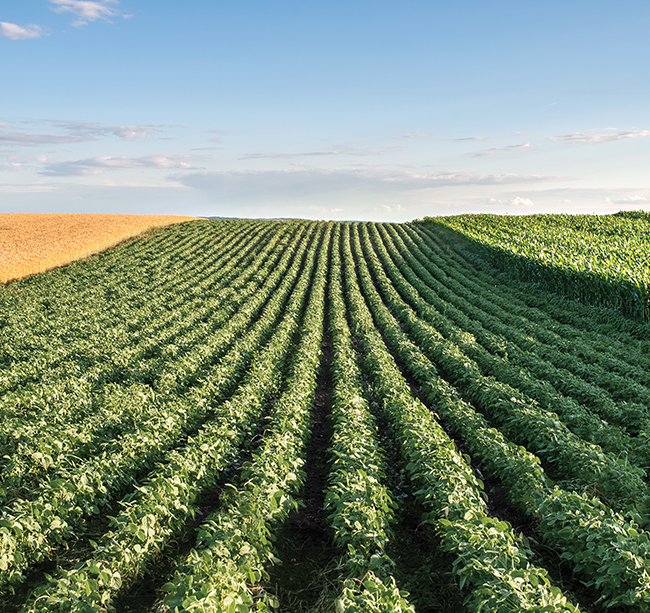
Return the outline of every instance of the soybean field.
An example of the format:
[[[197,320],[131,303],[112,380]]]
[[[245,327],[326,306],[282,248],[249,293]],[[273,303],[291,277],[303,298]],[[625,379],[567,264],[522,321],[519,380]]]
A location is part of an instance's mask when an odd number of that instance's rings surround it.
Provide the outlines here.
[[[195,220],[161,229],[81,262],[11,283],[0,291],[0,612],[337,612],[650,612],[650,326],[614,311],[583,304],[514,279],[483,259],[475,243],[439,225],[240,220]]]

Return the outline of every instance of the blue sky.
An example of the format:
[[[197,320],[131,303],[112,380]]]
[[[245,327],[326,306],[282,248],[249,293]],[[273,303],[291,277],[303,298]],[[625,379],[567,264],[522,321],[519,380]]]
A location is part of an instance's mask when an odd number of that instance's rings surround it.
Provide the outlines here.
[[[432,215],[484,212],[523,214],[539,212],[612,212],[623,209],[650,209],[650,3],[644,1],[463,1],[326,1],[172,2],[168,0],[4,0],[0,8],[0,212],[109,212],[402,221]]]

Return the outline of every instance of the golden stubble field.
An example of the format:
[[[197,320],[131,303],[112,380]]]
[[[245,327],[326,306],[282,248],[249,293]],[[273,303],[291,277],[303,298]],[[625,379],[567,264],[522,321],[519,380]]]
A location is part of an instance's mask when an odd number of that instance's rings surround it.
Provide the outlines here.
[[[64,265],[102,251],[113,246],[126,239],[143,233],[151,229],[195,219],[187,216],[167,215],[87,214],[56,214],[4,213],[0,216],[0,284],[9,281]]]

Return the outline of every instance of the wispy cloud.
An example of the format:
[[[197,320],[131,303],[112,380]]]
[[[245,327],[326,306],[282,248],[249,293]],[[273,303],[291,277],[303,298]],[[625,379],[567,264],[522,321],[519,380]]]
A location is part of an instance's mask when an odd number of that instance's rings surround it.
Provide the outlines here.
[[[201,158],[196,156],[184,155],[154,155],[132,158],[123,156],[119,157],[102,156],[74,161],[52,162],[42,161],[46,162],[45,169],[38,174],[47,176],[92,176],[102,174],[108,170],[141,168],[150,169],[192,169],[190,162]]]
[[[270,152],[249,153],[239,158],[240,160],[259,159],[271,158],[272,159],[282,159],[304,157],[339,156],[343,155],[360,156],[379,156],[403,148],[401,145],[395,145],[376,148],[364,148],[364,149],[347,146],[322,151],[302,152],[292,153]]]
[[[237,159],[241,160],[262,159],[282,159],[308,156],[306,157],[339,155],[339,153],[332,151],[323,151],[319,152],[309,152],[291,153],[269,152],[248,153]]]
[[[513,198],[497,198],[491,197],[486,200],[485,204],[491,207],[504,205],[520,207],[532,207],[536,204],[529,198],[518,196]]]
[[[631,130],[614,132],[608,131],[600,133],[575,133],[550,137],[549,140],[561,141],[570,144],[595,144],[650,136],[650,130]]]
[[[224,170],[173,174],[169,178],[186,186],[200,189],[253,194],[296,194],[333,192],[344,190],[365,190],[387,192],[399,192],[428,189],[448,186],[534,184],[555,181],[562,178],[541,175],[483,174],[461,171],[443,171],[430,173],[374,168],[352,169],[325,169],[304,167],[287,170],[250,170],[240,171]]]
[[[511,200],[510,203],[511,204],[515,206],[534,206],[534,202],[528,198],[526,198],[518,196]]]
[[[453,139],[453,140],[458,142],[465,141],[482,141],[487,139],[487,136],[472,136],[470,137],[465,137]]]
[[[409,133],[399,137],[396,137],[400,139],[400,140],[405,139],[409,139],[420,138],[429,136],[429,134],[425,132],[419,131],[414,131],[416,132]]]
[[[647,209],[650,198],[650,189],[646,188],[623,189],[568,187],[540,189],[541,186],[529,186],[510,188],[506,185],[501,193],[494,193],[487,199],[483,196],[466,198],[462,193],[457,202],[463,212],[491,212],[503,213],[512,212],[512,207],[518,207],[523,214],[534,213],[593,213],[604,214],[623,209]]]
[[[161,132],[160,128],[169,127],[157,124],[141,125],[105,125],[94,123],[81,122],[61,120],[32,120],[25,123],[44,123],[59,127],[71,133],[76,134],[87,135],[95,137],[110,134],[117,136],[123,140],[128,140],[143,139],[151,135]]]
[[[74,27],[85,25],[89,22],[102,19],[108,21],[113,17],[121,16],[127,18],[131,16],[124,14],[115,6],[121,3],[117,0],[102,0],[98,1],[82,0],[47,0],[56,7],[51,7],[54,12],[60,13],[69,12],[77,16],[76,20],[71,23]]]
[[[92,136],[77,134],[36,134],[14,131],[2,130],[0,133],[0,145],[21,146],[31,146],[43,144],[52,144],[54,145],[81,142],[85,142],[95,140]]]
[[[70,121],[54,120],[30,120],[22,123],[29,124],[46,124],[62,130],[63,134],[36,134],[14,128],[9,130],[0,130],[0,145],[23,146],[32,146],[42,144],[50,144],[54,145],[72,143],[93,141],[104,135],[113,135],[127,141],[146,138],[151,135],[160,133],[163,126],[149,125],[105,125]],[[4,125],[0,125],[0,127],[11,127]]]
[[[473,157],[480,157],[494,155],[502,153],[516,152],[531,148],[532,146],[530,142],[518,144],[501,147],[495,147],[479,152],[472,154]]]
[[[44,35],[43,29],[39,25],[30,24],[24,27],[12,23],[4,22],[0,22],[0,36],[14,40],[33,38],[37,38]]]
[[[19,162],[10,162],[10,163],[3,164],[5,163],[0,163],[0,170],[10,171],[13,170],[21,170],[27,167],[27,165],[23,163]]]
[[[632,196],[615,199],[612,199],[608,197],[605,198],[606,201],[616,204],[625,205],[627,204],[640,205],[645,202],[649,202],[647,197],[637,195],[636,196]]]

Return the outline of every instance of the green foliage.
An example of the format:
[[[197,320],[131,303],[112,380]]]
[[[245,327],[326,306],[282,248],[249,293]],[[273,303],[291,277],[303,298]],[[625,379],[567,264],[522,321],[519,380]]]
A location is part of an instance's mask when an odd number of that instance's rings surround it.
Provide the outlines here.
[[[220,503],[220,508],[210,516],[199,532],[195,549],[189,555],[183,568],[165,588],[168,593],[164,603],[175,611],[231,611],[235,612],[264,611],[279,606],[270,594],[252,592],[252,587],[266,576],[265,565],[276,561],[272,552],[273,528],[299,506],[296,498],[304,479],[302,469],[320,358],[327,260],[331,229],[329,225],[321,247],[298,345],[291,367],[285,390],[273,408],[267,434],[260,448],[242,468],[239,488],[230,485]],[[296,289],[297,295],[304,294],[309,286],[309,275],[304,275]]]
[[[427,519],[435,524],[447,549],[466,561],[464,565],[459,562],[455,565],[456,572],[464,575],[472,590],[466,602],[475,611],[504,611],[504,600],[512,610],[544,611],[551,605],[557,611],[577,611],[556,588],[552,588],[538,578],[545,575],[543,569],[537,569],[530,563],[530,553],[508,525],[487,516],[481,484],[442,428],[420,401],[411,396],[409,387],[387,350],[375,326],[371,312],[379,318],[385,311],[366,267],[366,259],[352,257],[349,237],[346,233],[343,248],[349,306],[354,330],[363,343],[365,354],[364,367],[382,401],[384,411],[394,430],[416,497],[428,512]],[[361,255],[357,232],[351,228],[356,254]],[[356,283],[357,271],[365,294],[365,301]],[[483,543],[487,548],[486,560],[480,553]]]
[[[343,556],[331,562],[341,580],[329,590],[332,611],[414,611],[413,603],[397,582],[389,552],[398,501],[387,485],[396,471],[422,512],[421,530],[436,532],[471,611],[576,611],[510,524],[488,514],[481,474],[501,486],[512,506],[525,515],[540,541],[572,571],[568,587],[581,583],[597,594],[596,606],[650,612],[650,537],[646,529],[650,499],[645,471],[650,465],[650,345],[644,325],[518,284],[476,259],[470,265],[465,247],[430,225],[339,224],[201,221],[170,228],[78,264],[6,286],[0,295],[0,599],[44,561],[49,563],[119,500],[119,511],[79,561],[55,571],[28,597],[23,611],[108,611],[198,516],[196,507],[202,492],[213,491],[229,475],[215,511],[199,524],[195,546],[163,587],[166,606],[173,611],[276,611],[288,605],[263,589],[279,526],[299,507],[324,326],[328,324],[333,351],[330,462],[324,510]],[[647,214],[609,217],[612,228],[647,223]],[[399,457],[396,467],[386,463],[385,436]],[[451,433],[480,468],[475,470],[450,438]],[[571,227],[572,236],[596,227]],[[379,438],[376,417],[387,427]],[[433,414],[414,393],[436,410]]]
[[[536,282],[570,297],[616,309],[645,321],[650,321],[650,220],[647,214],[633,215],[629,214],[607,216],[585,215],[535,215],[525,216],[465,215],[424,219],[425,223],[445,226],[465,237],[493,262],[516,277]]]
[[[281,383],[282,368],[298,325],[308,287],[316,249],[313,242],[311,249],[311,263],[301,271],[299,280],[285,305],[291,285],[289,275],[284,279],[285,291],[277,294],[266,306],[271,322],[279,309],[285,306],[285,312],[270,342],[254,358],[247,380],[227,402],[217,408],[214,421],[209,421],[189,443],[179,451],[171,453],[162,467],[124,504],[125,508],[114,520],[114,529],[105,534],[97,545],[91,565],[102,563],[110,564],[123,580],[139,574],[148,560],[157,554],[193,513],[193,505],[199,492],[209,487],[214,488],[221,471],[234,462],[239,448],[245,438],[250,437],[266,399],[278,391]],[[68,574],[64,580],[77,584],[76,590],[81,593],[89,588],[84,571],[77,574]],[[100,584],[93,592],[100,594],[98,602],[110,602],[111,585]],[[44,599],[37,597],[32,610],[39,610]],[[293,261],[296,274],[301,267],[302,257]],[[248,575],[255,576],[255,570],[251,568]]]
[[[331,468],[325,504],[337,543],[347,550],[344,563],[348,571],[341,596],[336,602],[337,610],[352,611],[415,611],[407,601],[408,594],[399,591],[391,574],[394,564],[385,551],[389,540],[393,535],[391,527],[396,506],[391,493],[385,484],[385,461],[378,439],[377,428],[363,389],[362,376],[351,341],[342,286],[340,252],[334,247],[330,272],[330,328],[334,356],[332,367],[334,383],[332,417],[334,431],[330,449]],[[340,241],[340,225],[334,241],[335,247]]]
[[[335,604],[337,613],[392,613],[413,612],[414,608],[407,601],[408,594],[399,590],[392,577],[386,581],[380,580],[370,569],[360,580],[348,579],[344,582],[342,594]]]
[[[553,486],[542,470],[539,458],[508,441],[500,431],[490,427],[484,417],[476,413],[472,406],[461,399],[456,391],[440,378],[436,368],[406,336],[387,309],[375,302],[375,312],[384,334],[444,419],[460,435],[471,452],[479,458],[490,476],[499,480],[507,490],[513,503],[539,523],[544,539],[562,551],[563,558],[574,561],[576,573],[583,575],[585,584],[597,587],[602,593],[602,600],[610,605],[625,602],[646,610],[650,585],[645,563],[638,563],[646,558],[647,533],[640,531],[633,521],[625,520],[599,501],[586,496],[564,492]],[[381,271],[375,267],[377,285],[387,292],[387,286],[381,281]],[[609,542],[610,552],[593,555],[600,547],[607,547]],[[615,462],[623,473],[630,468],[624,462]],[[405,310],[393,303],[396,312],[404,314]],[[641,552],[639,557],[629,556],[632,551]],[[393,276],[397,287],[402,287],[398,278]],[[597,525],[598,537],[592,531]],[[598,575],[598,584],[594,579]]]
[[[231,340],[233,326],[245,327],[259,308],[267,302],[264,313],[246,335],[237,340],[224,362],[214,364],[200,386],[192,388],[185,397],[170,396],[163,402],[154,402],[152,415],[144,417],[133,430],[102,445],[100,453],[78,466],[64,467],[55,478],[42,484],[33,499],[17,499],[4,513],[4,520],[9,523],[4,538],[3,559],[7,560],[7,569],[0,572],[0,579],[6,582],[21,580],[22,571],[30,562],[44,559],[49,547],[71,537],[74,529],[82,528],[84,516],[99,512],[124,486],[132,484],[135,474],[146,467],[150,468],[185,434],[195,432],[208,417],[223,417],[227,422],[242,415],[235,404],[213,407],[236,384],[242,371],[272,330],[272,324],[279,315],[300,268],[301,257],[296,257],[288,272],[279,267],[250,306],[252,313],[245,308],[225,326],[224,337]],[[221,436],[236,440],[237,428],[225,427]],[[283,260],[288,264],[294,254],[286,250]],[[303,253],[306,246],[304,240],[297,253]],[[206,454],[199,446],[198,455]]]

